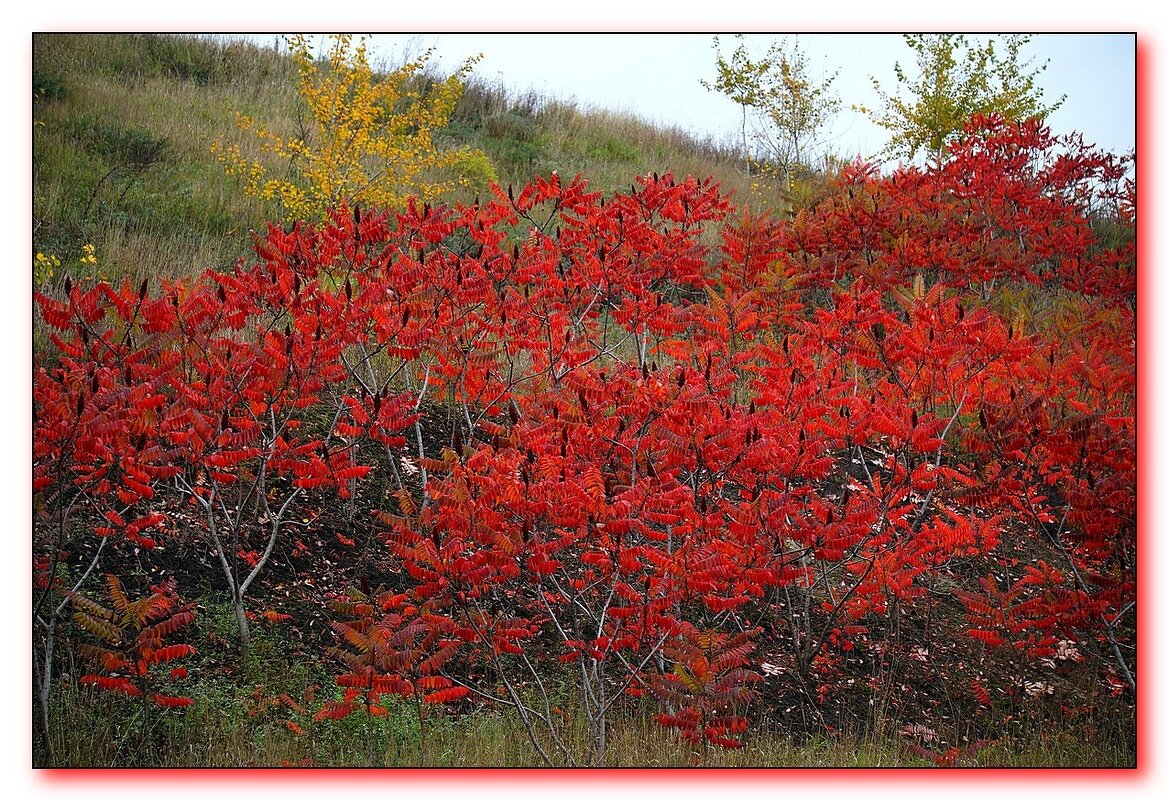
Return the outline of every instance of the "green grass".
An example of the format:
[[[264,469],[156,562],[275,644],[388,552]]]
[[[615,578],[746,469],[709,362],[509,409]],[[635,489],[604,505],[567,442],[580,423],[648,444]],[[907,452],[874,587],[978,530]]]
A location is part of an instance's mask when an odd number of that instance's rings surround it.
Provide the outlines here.
[[[210,267],[226,267],[249,252],[248,228],[262,227],[271,212],[245,195],[216,163],[209,150],[212,139],[233,132],[233,109],[263,108],[270,117],[291,119],[295,112],[293,73],[274,52],[250,45],[194,37],[54,34],[34,37],[34,85],[53,87],[34,101],[34,247],[59,256],[67,267],[76,265],[82,244],[94,243],[104,276],[186,276]]]
[[[682,130],[650,124],[635,117],[581,107],[572,102],[542,98],[533,94],[513,95],[501,86],[490,86],[472,79],[456,112],[450,132],[459,142],[480,147],[495,159],[501,183],[523,183],[533,172],[545,173],[555,169],[565,175],[584,174],[593,188],[608,193],[627,188],[636,176],[654,172],[715,177],[726,191],[745,197],[751,195],[750,180],[729,149],[692,136]]]
[[[372,718],[360,713],[343,720],[312,722],[284,707],[257,702],[252,686],[225,678],[199,683],[196,704],[181,711],[153,711],[147,720],[139,704],[86,689],[66,688],[58,693],[52,759],[37,764],[64,767],[213,767],[307,765],[321,767],[521,767],[542,765],[517,719],[502,712],[482,709],[466,715],[442,714],[442,710],[425,709],[421,729],[415,708],[407,702],[389,703],[389,716]],[[821,736],[797,740],[779,731],[752,730],[741,750],[700,749],[657,727],[648,714],[633,714],[613,722],[605,765],[611,767],[778,767],[782,768],[935,767],[933,762],[911,751],[906,737]],[[1117,720],[1114,731],[1104,731],[1109,722],[1012,730],[956,763],[962,767],[1073,767],[1126,768],[1135,765],[1135,753]],[[284,724],[288,720],[297,720],[306,733],[297,735]],[[303,700],[303,688],[288,694]]]

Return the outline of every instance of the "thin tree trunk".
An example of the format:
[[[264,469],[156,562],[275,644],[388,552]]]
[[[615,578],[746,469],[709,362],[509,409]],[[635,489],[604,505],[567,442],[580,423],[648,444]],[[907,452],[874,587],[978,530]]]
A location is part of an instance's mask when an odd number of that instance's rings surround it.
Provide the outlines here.
[[[241,653],[241,659],[246,658],[250,645],[250,631],[246,615],[246,609],[242,595],[237,593],[233,599],[233,606],[236,619],[239,630]]]
[[[747,110],[747,105],[743,103],[742,107],[741,130],[743,146],[743,153],[745,168],[748,175],[750,175],[750,160],[746,128]]]

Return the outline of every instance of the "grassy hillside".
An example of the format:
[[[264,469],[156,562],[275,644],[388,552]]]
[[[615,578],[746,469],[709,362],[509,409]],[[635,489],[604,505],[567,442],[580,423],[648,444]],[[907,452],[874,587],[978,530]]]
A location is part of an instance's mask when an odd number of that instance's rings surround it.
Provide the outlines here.
[[[237,180],[226,176],[208,148],[217,138],[248,144],[234,124],[235,112],[244,112],[279,132],[295,133],[299,108],[295,66],[288,56],[252,43],[219,38],[161,35],[45,34],[34,37],[33,57],[34,147],[34,250],[55,255],[75,274],[85,274],[79,259],[84,243],[95,245],[98,271],[107,277],[182,276],[250,256],[249,229],[261,228],[278,213],[275,207],[245,196]],[[633,176],[654,171],[711,175],[742,198],[748,190],[748,177],[730,153],[678,130],[664,129],[627,116],[582,109],[572,104],[510,91],[472,78],[443,138],[443,147],[478,146],[490,157],[500,183],[520,184],[536,173],[584,174],[602,192],[628,186]],[[487,188],[479,185],[465,191],[466,199]]]

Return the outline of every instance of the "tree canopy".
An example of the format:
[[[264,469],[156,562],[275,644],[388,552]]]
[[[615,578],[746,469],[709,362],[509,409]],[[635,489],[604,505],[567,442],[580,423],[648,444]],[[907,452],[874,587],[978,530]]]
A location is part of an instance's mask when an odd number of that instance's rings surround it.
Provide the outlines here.
[[[913,52],[915,64],[911,69],[895,63],[896,90],[890,94],[876,77],[870,77],[881,100],[882,109],[858,108],[892,134],[884,154],[890,156],[904,156],[912,160],[922,151],[941,162],[948,144],[961,135],[966,122],[975,114],[996,115],[1009,120],[1021,121],[1034,117],[1045,118],[1062,104],[1064,97],[1049,105],[1045,103],[1037,79],[1047,68],[1047,62],[1034,67],[1032,59],[1023,59],[1022,50],[1032,40],[1030,35],[991,37],[981,44],[969,40],[963,34],[907,34],[904,39]]]

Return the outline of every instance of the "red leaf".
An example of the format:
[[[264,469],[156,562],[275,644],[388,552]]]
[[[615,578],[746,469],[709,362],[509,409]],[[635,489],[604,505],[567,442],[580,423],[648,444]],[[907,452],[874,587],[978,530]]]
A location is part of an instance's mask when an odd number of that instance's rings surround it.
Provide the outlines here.
[[[191,698],[162,695],[156,693],[151,695],[151,700],[158,705],[167,708],[185,707],[190,705],[194,702]]]
[[[436,691],[428,694],[423,697],[424,702],[435,704],[440,703],[445,703],[459,699],[465,696],[470,692],[467,687],[457,686]]]

